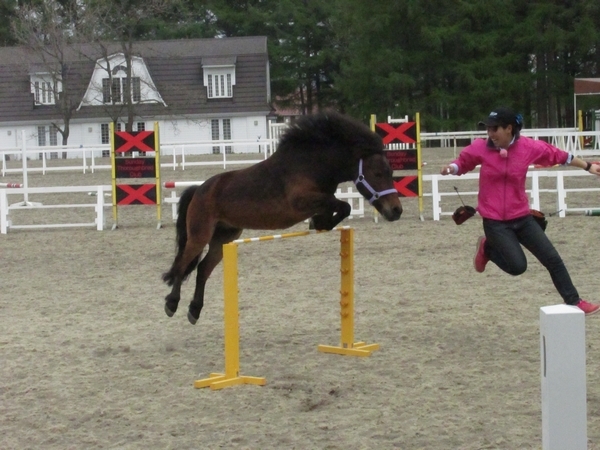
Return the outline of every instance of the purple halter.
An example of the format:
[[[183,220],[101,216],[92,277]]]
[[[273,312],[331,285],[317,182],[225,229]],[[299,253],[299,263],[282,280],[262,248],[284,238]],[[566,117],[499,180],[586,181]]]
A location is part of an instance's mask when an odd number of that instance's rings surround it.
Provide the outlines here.
[[[369,199],[369,203],[372,204],[381,197],[390,194],[394,193],[398,193],[396,189],[389,189],[379,192],[375,191],[370,185],[363,175],[362,170],[363,161],[364,160],[360,159],[359,166],[359,170],[358,177],[354,183],[358,187],[359,184],[362,184],[373,196]]]

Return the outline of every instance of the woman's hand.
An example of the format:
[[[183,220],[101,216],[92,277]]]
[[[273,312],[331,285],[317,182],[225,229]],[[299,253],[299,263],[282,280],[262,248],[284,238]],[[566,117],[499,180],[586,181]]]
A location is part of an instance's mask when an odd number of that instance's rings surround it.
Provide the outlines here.
[[[447,165],[441,168],[440,173],[442,175],[448,175],[453,174],[453,168],[451,165]],[[598,168],[599,168],[600,171],[600,165]]]

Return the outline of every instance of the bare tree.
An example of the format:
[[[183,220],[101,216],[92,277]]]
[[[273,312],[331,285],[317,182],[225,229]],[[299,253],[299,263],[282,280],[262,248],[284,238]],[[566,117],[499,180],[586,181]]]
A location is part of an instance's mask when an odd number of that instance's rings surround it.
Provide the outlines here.
[[[52,121],[52,125],[62,137],[62,144],[67,145],[72,117],[79,104],[80,99],[74,98],[71,87],[72,82],[73,44],[78,41],[80,28],[85,24],[81,19],[84,10],[78,1],[59,2],[55,0],[46,0],[32,4],[20,4],[16,7],[14,20],[11,24],[14,35],[18,42],[27,50],[31,84],[31,89],[36,107],[55,107],[61,120]]]
[[[88,41],[96,51],[95,60],[96,68],[105,71],[106,75],[102,84],[96,83],[93,87],[102,98],[102,104],[106,113],[114,123],[121,121],[125,123],[126,131],[131,132],[136,118],[138,106],[149,101],[139,94],[144,84],[149,92],[157,92],[156,87],[151,84],[148,77],[141,77],[133,72],[135,66],[134,60],[142,55],[137,55],[134,50],[134,44],[147,22],[173,8],[174,1],[162,0],[149,0],[145,1],[133,0],[92,0],[88,2],[88,9],[93,9],[93,13],[95,25],[88,37]],[[119,53],[123,55],[123,63],[113,66],[112,57]],[[120,76],[119,72],[125,72],[124,76]]]

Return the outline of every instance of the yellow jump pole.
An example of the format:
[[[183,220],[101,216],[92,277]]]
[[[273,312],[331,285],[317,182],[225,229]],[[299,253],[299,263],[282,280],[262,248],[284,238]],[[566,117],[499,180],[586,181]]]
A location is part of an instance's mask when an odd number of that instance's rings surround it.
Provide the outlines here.
[[[237,248],[239,244],[273,240],[302,236],[323,232],[315,230],[307,230],[296,232],[236,240],[223,246],[224,283],[225,363],[225,373],[210,373],[209,378],[197,380],[193,383],[195,388],[209,387],[214,390],[241,384],[266,385],[266,379],[262,377],[240,376],[239,349],[239,314],[238,257]],[[363,342],[354,343],[354,262],[353,229],[349,227],[339,227],[334,229],[340,231],[341,283],[340,291],[341,343],[340,347],[321,345],[317,349],[322,352],[354,356],[368,356],[375,350],[379,349],[379,344],[372,344],[368,345]]]
[[[325,353],[331,353],[355,356],[370,356],[373,351],[379,349],[379,344],[372,344],[368,345],[363,342],[354,343],[354,249],[353,228],[341,229],[340,238],[340,256],[341,260],[340,269],[341,274],[340,305],[341,329],[341,342],[339,347],[324,345],[319,345],[318,350]]]
[[[420,114],[418,111],[415,116],[416,118],[416,144],[417,158],[418,180],[418,200],[420,220],[424,222],[423,210],[424,212],[423,203],[423,191],[422,154],[421,140],[420,127]]]
[[[224,316],[225,330],[224,334],[225,352],[225,373],[211,373],[209,378],[195,381],[193,386],[196,388],[210,387],[211,389],[216,390],[231,386],[243,384],[266,385],[266,379],[261,377],[239,376],[239,319],[238,296],[238,263],[237,244],[233,243],[223,245],[224,283]]]
[[[372,132],[375,132],[377,120],[376,118],[376,114],[371,114],[370,117],[370,128]],[[378,223],[378,219],[379,215],[378,211],[374,208],[372,208],[374,221],[376,223]]]
[[[112,201],[113,225],[112,229],[114,230],[117,228],[118,218],[117,202],[116,181],[116,161],[114,135],[114,122],[110,122],[109,127],[110,143],[111,169]]]
[[[157,217],[157,229],[162,228],[161,217],[161,200],[162,196],[161,187],[162,186],[161,179],[160,171],[161,167],[160,159],[161,155],[160,146],[159,127],[158,122],[154,122],[154,141],[155,155],[156,195]]]

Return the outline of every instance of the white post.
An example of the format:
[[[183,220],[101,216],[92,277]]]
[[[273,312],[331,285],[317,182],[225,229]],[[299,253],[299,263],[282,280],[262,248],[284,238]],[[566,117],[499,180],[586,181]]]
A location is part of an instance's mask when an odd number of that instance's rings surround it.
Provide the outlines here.
[[[432,175],[431,179],[432,187],[432,192],[433,214],[433,221],[440,221],[441,211],[441,197],[439,193],[438,179],[438,175]]]
[[[7,234],[8,224],[8,205],[7,194],[6,189],[0,189],[0,234]]]
[[[24,194],[24,200],[25,206],[28,202],[28,192],[27,194],[28,183],[27,172],[28,174],[27,166],[26,143],[26,137],[25,130],[22,130],[22,170],[23,186],[26,190]]]
[[[541,391],[542,405],[542,450],[587,450],[586,371],[585,338],[585,315],[578,307],[563,304],[540,308]]]
[[[534,209],[539,210],[541,209],[540,205],[539,192],[539,172],[532,172],[531,185],[531,207]]]
[[[556,175],[557,201],[557,211],[559,211],[559,217],[563,218],[566,217],[567,206],[566,199],[567,194],[564,187],[564,178],[562,172],[558,171]]]
[[[46,160],[46,152],[44,151],[42,151],[42,175],[46,175],[46,167],[47,169]]]
[[[97,190],[96,193],[97,197],[96,210],[96,223],[97,227],[96,227],[98,231],[102,231],[104,226],[104,192],[101,186],[97,186]]]
[[[176,221],[178,216],[177,207],[177,193],[174,191],[171,192],[171,197],[173,200],[171,204],[172,212],[172,217],[174,222]]]

